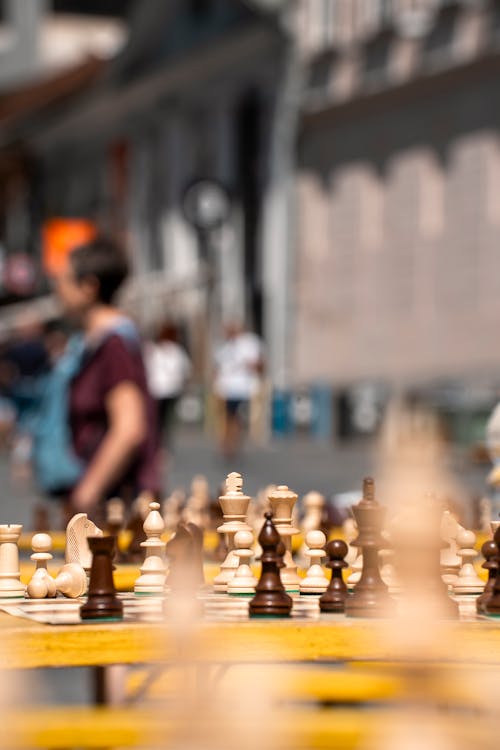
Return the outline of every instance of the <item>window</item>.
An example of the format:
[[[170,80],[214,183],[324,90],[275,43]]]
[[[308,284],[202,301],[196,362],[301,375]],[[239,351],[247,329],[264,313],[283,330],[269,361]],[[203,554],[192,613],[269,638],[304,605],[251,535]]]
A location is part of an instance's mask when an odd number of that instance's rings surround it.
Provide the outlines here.
[[[134,0],[52,0],[52,9],[54,13],[84,15],[92,16],[115,17],[121,18],[127,16]]]
[[[443,8],[437,17],[435,23],[425,41],[425,53],[434,58],[441,58],[445,59],[452,54],[454,41],[457,17],[460,11],[459,6],[451,5]]]

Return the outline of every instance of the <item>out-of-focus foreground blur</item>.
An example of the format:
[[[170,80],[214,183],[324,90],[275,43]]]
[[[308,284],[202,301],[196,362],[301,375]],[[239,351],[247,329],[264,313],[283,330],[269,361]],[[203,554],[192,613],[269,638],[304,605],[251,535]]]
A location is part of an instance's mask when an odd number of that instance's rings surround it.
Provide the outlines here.
[[[55,509],[33,479],[31,459],[35,383],[59,361],[72,330],[53,295],[52,273],[66,262],[68,252],[97,232],[117,238],[126,249],[132,270],[119,301],[144,338],[149,385],[158,401],[162,423],[162,492],[171,498],[179,491],[179,514],[193,477],[203,474],[212,505],[211,536],[221,521],[216,499],[227,471],[240,470],[251,497],[271,483],[286,484],[298,493],[300,513],[305,515],[304,493],[316,489],[326,497],[326,535],[346,520],[365,473],[382,470],[381,498],[397,516],[407,483],[414,487],[407,512],[390,543],[398,551],[398,534],[405,524],[407,584],[417,595],[399,621],[370,628],[363,622],[332,635],[322,619],[311,641],[271,622],[259,669],[241,667],[259,652],[259,627],[238,622],[217,639],[217,618],[203,633],[156,627],[160,653],[168,640],[169,675],[142,676],[138,665],[150,658],[139,626],[120,641],[104,628],[101,652],[134,664],[137,674],[105,676],[137,697],[159,679],[145,713],[89,714],[103,746],[148,746],[165,733],[174,748],[223,747],[264,747],[449,748],[461,739],[486,747],[499,730],[498,708],[491,699],[498,676],[498,634],[490,621],[480,637],[475,619],[462,640],[458,625],[442,626],[436,601],[427,613],[427,585],[415,572],[428,552],[432,559],[421,568],[439,580],[429,538],[437,510],[418,505],[425,493],[437,493],[439,507],[456,513],[465,527],[487,534],[500,509],[500,408],[487,427],[500,393],[500,0],[0,0],[0,487],[0,521],[44,529],[61,523]],[[401,433],[389,431],[392,409],[431,415],[436,458],[425,435],[397,469]],[[65,641],[72,656],[50,665],[45,654],[60,649],[49,625],[37,625],[50,641],[39,648],[42,657],[13,657],[11,667],[93,667],[102,681],[104,664],[81,661],[89,643]],[[69,747],[71,726],[80,726],[90,748],[87,716],[69,713],[65,730],[58,734],[58,714],[33,719],[47,725],[47,747]],[[219,384],[232,369],[231,356],[248,357],[243,399]],[[49,691],[55,702],[82,698],[78,680],[63,670]],[[164,388],[162,361],[153,343],[176,343],[174,389]],[[25,670],[19,680],[19,692],[44,690],[54,677],[34,677],[29,689]],[[5,747],[44,742],[35,731],[15,740],[18,721]],[[372,707],[404,707],[392,724]],[[232,682],[221,678],[228,663],[240,663]],[[301,568],[307,567],[306,547],[296,546]],[[470,718],[474,711],[488,720],[478,728]],[[342,685],[330,683],[334,660]],[[456,674],[450,666],[459,654],[464,660]],[[407,730],[427,727],[421,741]],[[240,336],[240,355],[228,345]],[[26,558],[32,551],[25,539],[20,548]],[[15,651],[23,654],[22,626]]]

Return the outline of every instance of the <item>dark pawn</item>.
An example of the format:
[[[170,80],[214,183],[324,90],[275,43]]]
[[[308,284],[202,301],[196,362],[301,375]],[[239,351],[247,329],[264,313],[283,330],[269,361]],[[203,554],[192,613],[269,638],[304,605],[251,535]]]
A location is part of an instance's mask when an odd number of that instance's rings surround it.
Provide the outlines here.
[[[250,602],[249,607],[250,616],[289,616],[292,608],[292,599],[286,593],[280,578],[280,568],[283,564],[283,556],[279,550],[281,538],[272,521],[272,512],[265,512],[265,522],[259,535],[258,539],[263,551],[261,558],[262,570],[260,578],[256,588],[256,593]]]
[[[116,564],[121,563],[126,561],[125,557],[121,551],[119,545],[119,537],[124,525],[124,502],[117,498],[114,498],[107,502],[106,511],[106,535],[114,537],[116,541],[114,551],[113,562]]]
[[[348,552],[347,544],[343,540],[335,539],[328,543],[325,550],[329,558],[329,562],[325,565],[332,570],[329,586],[319,599],[320,610],[323,612],[330,612],[343,613],[345,609],[345,602],[348,595],[348,591],[342,575],[342,569],[348,567],[348,563],[344,559]]]
[[[140,513],[137,511],[132,515],[126,529],[131,532],[131,539],[126,552],[124,559],[127,563],[131,563],[142,562],[144,555],[144,551],[141,546],[141,542],[146,541],[146,536],[143,529],[144,519]]]
[[[486,561],[482,564],[482,568],[488,570],[488,579],[484,591],[476,600],[477,613],[481,614],[485,612],[485,607],[492,594],[498,571],[498,563],[497,559],[498,551],[495,541],[491,540],[488,540],[482,545],[481,552]]]
[[[496,574],[493,585],[491,595],[483,606],[484,613],[490,615],[500,615],[500,574]],[[496,551],[493,560],[497,566],[497,571],[500,572],[500,525],[496,530],[494,536],[494,542],[496,546]]]
[[[87,601],[80,609],[81,620],[94,619],[123,619],[123,603],[117,598],[112,573],[112,559],[115,542],[114,537],[108,536],[88,537],[88,542],[92,557],[88,597]]]

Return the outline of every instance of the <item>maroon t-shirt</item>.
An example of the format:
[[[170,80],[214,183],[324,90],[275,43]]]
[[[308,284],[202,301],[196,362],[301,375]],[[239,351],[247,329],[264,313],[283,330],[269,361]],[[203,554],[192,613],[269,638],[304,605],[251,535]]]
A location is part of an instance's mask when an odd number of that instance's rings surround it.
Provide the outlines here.
[[[115,333],[111,333],[94,348],[85,351],[82,368],[71,383],[69,412],[73,443],[76,454],[88,465],[95,454],[109,426],[105,403],[107,395],[117,385],[124,382],[131,382],[137,385],[144,397],[147,419],[147,434],[145,439],[123,475],[107,493],[108,497],[115,495],[123,496],[137,493],[143,490],[149,490],[155,493],[159,492],[159,447],[155,408],[148,390],[141,350],[139,341],[130,341]]]

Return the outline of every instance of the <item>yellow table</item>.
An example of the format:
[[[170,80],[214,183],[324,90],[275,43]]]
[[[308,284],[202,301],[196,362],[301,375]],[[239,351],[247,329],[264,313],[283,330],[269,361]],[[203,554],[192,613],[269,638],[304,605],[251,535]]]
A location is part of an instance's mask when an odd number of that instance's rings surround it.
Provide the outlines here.
[[[335,616],[315,622],[287,621],[202,622],[189,628],[157,624],[133,623],[96,623],[66,626],[45,625],[0,613],[0,662],[4,668],[16,668],[89,666],[177,661],[186,653],[192,661],[206,664],[339,661],[362,660],[394,661],[394,649],[385,639],[385,625],[377,621],[351,620]],[[495,621],[450,623],[451,632],[459,645],[459,652],[445,643],[433,653],[433,658],[442,661],[480,662],[486,664],[500,664],[500,628]]]

